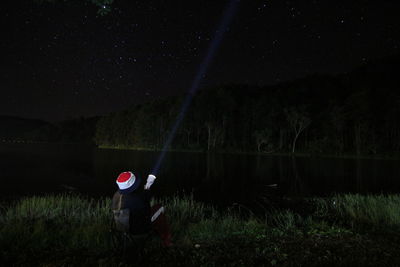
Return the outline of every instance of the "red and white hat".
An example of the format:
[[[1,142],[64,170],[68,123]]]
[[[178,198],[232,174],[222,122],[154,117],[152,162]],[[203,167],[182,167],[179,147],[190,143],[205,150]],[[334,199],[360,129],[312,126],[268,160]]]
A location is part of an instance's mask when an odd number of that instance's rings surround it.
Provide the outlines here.
[[[131,192],[135,190],[139,187],[140,183],[140,181],[132,172],[128,171],[126,172],[122,172],[118,177],[116,181],[117,184],[121,193],[127,193]]]

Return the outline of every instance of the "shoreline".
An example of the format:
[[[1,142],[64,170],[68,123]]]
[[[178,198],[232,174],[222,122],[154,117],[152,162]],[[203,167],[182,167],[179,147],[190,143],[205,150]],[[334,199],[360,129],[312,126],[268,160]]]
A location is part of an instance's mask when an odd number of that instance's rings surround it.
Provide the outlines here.
[[[281,156],[285,157],[308,158],[317,158],[338,159],[383,160],[400,160],[400,155],[381,154],[373,155],[340,154],[330,154],[308,153],[304,153],[300,152],[296,153],[284,152],[273,152],[269,153],[265,152],[247,151],[234,151],[226,150],[206,151],[197,149],[169,149],[165,152],[190,153],[213,154],[249,155],[256,156],[266,156],[277,157]],[[5,141],[3,140],[0,144],[9,145],[59,145],[84,146],[107,150],[127,150],[132,151],[155,152],[161,152],[161,149],[157,149],[145,147],[116,146],[104,145],[98,145],[91,143],[82,143],[60,142],[29,141],[19,140]]]
[[[242,155],[265,156],[279,156],[290,157],[292,156],[300,158],[321,158],[344,159],[353,159],[390,160],[400,160],[400,156],[384,155],[366,155],[344,154],[327,154],[305,153],[300,153],[278,152],[274,153],[256,152],[230,151],[205,151],[201,150],[179,149],[169,149],[165,152],[191,153],[216,154],[225,154]],[[139,151],[150,152],[161,152],[161,149],[155,149],[143,147],[132,147],[118,146],[98,145],[97,147],[98,149],[121,150]]]

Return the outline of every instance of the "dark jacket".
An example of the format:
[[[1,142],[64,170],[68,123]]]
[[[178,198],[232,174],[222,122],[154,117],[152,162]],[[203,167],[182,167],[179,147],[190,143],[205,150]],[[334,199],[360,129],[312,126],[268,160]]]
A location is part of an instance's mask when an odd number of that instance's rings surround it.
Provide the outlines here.
[[[150,194],[149,190],[143,190],[137,191],[126,194],[122,194],[119,191],[115,192],[112,203],[112,210],[117,209],[119,203],[119,199],[121,195],[122,195],[121,204],[121,209],[128,208],[130,212],[129,220],[130,227],[130,233],[135,234],[141,234],[149,232],[151,228],[150,202]]]

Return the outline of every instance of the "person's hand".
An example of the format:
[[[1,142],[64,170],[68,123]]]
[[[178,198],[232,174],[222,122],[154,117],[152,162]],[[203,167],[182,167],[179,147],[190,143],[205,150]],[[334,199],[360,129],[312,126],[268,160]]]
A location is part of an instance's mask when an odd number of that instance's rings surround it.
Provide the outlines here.
[[[149,175],[148,176],[147,181],[144,187],[145,190],[146,188],[146,190],[150,189],[150,188],[154,182],[156,178],[156,176],[151,174]]]

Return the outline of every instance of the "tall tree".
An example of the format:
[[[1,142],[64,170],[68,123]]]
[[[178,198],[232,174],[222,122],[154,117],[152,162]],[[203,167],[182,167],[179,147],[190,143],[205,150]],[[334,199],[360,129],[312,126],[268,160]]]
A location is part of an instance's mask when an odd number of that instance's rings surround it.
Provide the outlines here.
[[[272,135],[272,131],[269,129],[265,129],[261,130],[256,130],[254,134],[255,139],[257,147],[257,151],[260,152],[264,150],[261,148],[265,147],[265,152],[272,152],[273,148],[272,140],[271,139]]]
[[[292,108],[289,108],[284,110],[286,115],[287,120],[289,124],[294,132],[294,138],[292,144],[292,153],[295,153],[296,142],[300,134],[308,127],[311,122],[311,120],[308,115],[304,110],[304,108],[290,107]]]

